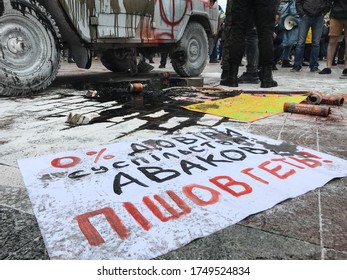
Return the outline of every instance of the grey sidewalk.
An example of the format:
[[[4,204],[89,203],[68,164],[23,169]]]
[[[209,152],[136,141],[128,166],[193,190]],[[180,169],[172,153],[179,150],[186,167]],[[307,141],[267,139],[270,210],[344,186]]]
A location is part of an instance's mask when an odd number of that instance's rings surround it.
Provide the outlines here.
[[[0,259],[49,259],[17,165],[18,159],[50,154],[60,151],[77,149],[119,141],[158,136],[203,125],[211,126],[224,123],[251,133],[269,137],[337,156],[347,160],[347,105],[333,108],[332,114],[328,118],[284,113],[250,123],[242,123],[219,117],[190,112],[179,108],[176,103],[161,103],[151,99],[140,109],[126,101],[96,103],[84,98],[87,85],[93,86],[103,81],[108,84],[120,81],[113,74],[106,72],[97,60],[90,71],[79,71],[72,65],[64,64],[56,82],[47,90],[45,95],[29,98],[0,98]],[[347,259],[347,178],[332,180],[323,187],[293,199],[288,200],[268,210],[249,217],[241,222],[202,239],[201,238],[158,259]],[[299,73],[292,73],[287,69],[280,68],[273,73],[280,86],[269,91],[295,91],[318,90],[328,95],[347,94],[347,79],[338,79],[342,70],[341,66],[335,66],[332,75],[322,75],[311,73],[306,69]],[[111,118],[97,124],[66,129],[65,120],[68,112],[78,112],[87,114],[104,112],[111,108],[116,110]],[[205,85],[218,87],[221,67],[217,64],[209,64],[203,74]],[[258,85],[243,85],[236,90],[255,91],[262,91]],[[170,67],[163,70],[156,68],[153,74],[146,75],[147,79],[155,76],[163,71],[173,71]],[[155,126],[144,117],[149,114],[155,116]],[[68,84],[79,85],[81,89],[71,89]],[[189,98],[183,92],[181,98]]]

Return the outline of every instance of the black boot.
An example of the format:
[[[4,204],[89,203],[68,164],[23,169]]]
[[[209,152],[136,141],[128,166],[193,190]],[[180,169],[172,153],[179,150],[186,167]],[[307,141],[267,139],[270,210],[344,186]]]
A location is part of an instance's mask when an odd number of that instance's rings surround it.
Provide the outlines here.
[[[228,79],[227,78],[229,74],[229,70],[223,69],[222,68],[221,79],[222,80]]]
[[[229,66],[229,69],[228,74],[226,78],[221,80],[220,85],[222,85],[232,87],[238,87],[238,71],[239,67],[240,66],[233,64]]]
[[[262,88],[267,88],[276,87],[278,86],[277,82],[273,80],[272,73],[272,65],[269,65],[261,67],[260,74],[261,85],[259,86]]]

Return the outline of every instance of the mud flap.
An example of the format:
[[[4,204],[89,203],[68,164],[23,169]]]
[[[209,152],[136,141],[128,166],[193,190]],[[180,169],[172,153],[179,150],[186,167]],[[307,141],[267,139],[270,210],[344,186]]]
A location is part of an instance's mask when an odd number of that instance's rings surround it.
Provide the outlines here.
[[[84,69],[90,69],[92,62],[92,57],[90,49],[80,46],[74,45],[70,47],[73,55],[73,57],[76,63],[77,67]]]

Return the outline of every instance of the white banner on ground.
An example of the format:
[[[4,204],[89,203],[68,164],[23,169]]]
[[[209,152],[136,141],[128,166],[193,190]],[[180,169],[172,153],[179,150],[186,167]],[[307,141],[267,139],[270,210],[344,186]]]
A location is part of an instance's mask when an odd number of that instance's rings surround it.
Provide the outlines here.
[[[334,178],[347,176],[347,161],[326,154],[251,134],[235,129],[220,126],[215,128],[204,128],[185,134],[167,136],[133,142],[124,142],[81,150],[20,160],[19,166],[34,209],[49,255],[53,259],[149,259],[159,256],[186,244],[195,239],[208,235],[240,221],[250,215],[270,208],[284,200],[295,197],[322,186]]]

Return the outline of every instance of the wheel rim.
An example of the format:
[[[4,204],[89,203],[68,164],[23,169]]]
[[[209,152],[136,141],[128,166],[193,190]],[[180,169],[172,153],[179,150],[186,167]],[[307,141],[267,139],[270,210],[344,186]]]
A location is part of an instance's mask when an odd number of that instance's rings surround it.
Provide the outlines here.
[[[192,63],[196,62],[198,60],[200,52],[201,47],[198,41],[194,38],[190,41],[188,49],[189,55],[189,61]]]
[[[31,74],[41,67],[48,61],[51,54],[51,42],[48,37],[47,33],[42,31],[42,25],[37,21],[21,15],[11,15],[0,17],[0,47],[2,51],[2,63],[6,69],[15,71],[21,76],[25,76]]]
[[[204,57],[203,52],[207,51],[204,47],[202,43],[198,38],[194,36],[189,41],[188,47],[187,50],[188,58],[188,62],[193,66],[198,68],[199,67],[204,63]]]
[[[208,38],[205,30],[202,25],[196,22],[193,22],[188,24],[181,39],[180,40],[178,46],[174,50],[171,57],[172,65],[178,75],[185,77],[194,77],[200,75],[204,69],[206,65],[208,57]]]

